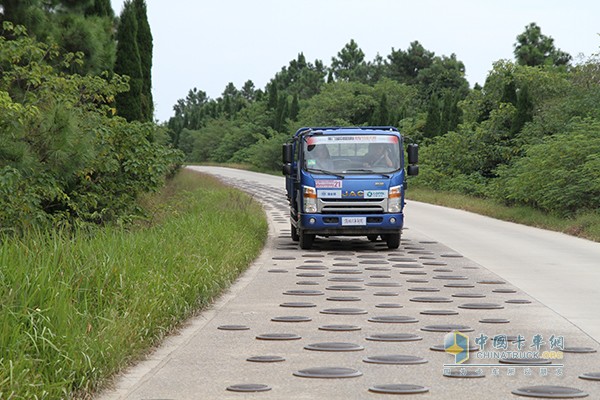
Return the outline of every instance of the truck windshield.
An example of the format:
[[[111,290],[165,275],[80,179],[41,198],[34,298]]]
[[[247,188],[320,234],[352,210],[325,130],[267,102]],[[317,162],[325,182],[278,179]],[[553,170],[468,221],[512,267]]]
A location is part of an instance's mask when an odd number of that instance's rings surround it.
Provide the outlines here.
[[[307,171],[315,173],[346,174],[352,174],[389,173],[400,169],[400,152],[398,136],[390,135],[321,135],[308,137],[303,141],[304,167]]]

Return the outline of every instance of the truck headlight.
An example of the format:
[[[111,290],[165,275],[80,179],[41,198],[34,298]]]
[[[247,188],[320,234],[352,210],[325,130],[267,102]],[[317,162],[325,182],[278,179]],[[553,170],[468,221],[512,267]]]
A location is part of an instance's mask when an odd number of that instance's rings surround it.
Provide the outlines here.
[[[304,213],[317,213],[317,194],[316,189],[312,187],[304,186],[303,195]]]
[[[390,186],[388,194],[388,212],[393,213],[397,213],[401,212],[401,199],[402,185],[391,187]]]

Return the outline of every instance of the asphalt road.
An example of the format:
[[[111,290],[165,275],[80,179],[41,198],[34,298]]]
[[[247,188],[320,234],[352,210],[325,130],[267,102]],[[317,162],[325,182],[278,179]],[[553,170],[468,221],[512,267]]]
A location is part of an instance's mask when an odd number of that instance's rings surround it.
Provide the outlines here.
[[[119,376],[112,388],[97,396],[101,399],[221,399],[225,398],[298,399],[355,399],[388,397],[376,390],[405,389],[420,391],[418,398],[445,399],[500,399],[521,398],[511,392],[534,386],[530,391],[549,390],[568,396],[588,394],[590,399],[600,399],[600,381],[581,379],[580,374],[600,373],[599,339],[600,335],[599,290],[600,244],[422,203],[409,202],[401,247],[391,252],[383,242],[372,243],[363,238],[318,238],[312,251],[302,251],[291,241],[283,178],[216,167],[190,167],[214,175],[246,191],[263,203],[270,225],[268,242],[260,257],[212,307],[190,321],[144,361]],[[469,353],[470,359],[456,368],[454,355],[430,347],[443,344],[446,332],[458,324],[471,343],[483,345]],[[563,359],[530,360],[528,365],[499,363],[497,352],[536,353],[564,349]],[[265,391],[249,393],[231,391],[239,385],[252,385]],[[349,375],[335,378],[305,377],[315,372]],[[278,356],[269,362],[248,361],[253,356]],[[289,340],[273,340],[272,334],[290,334]],[[449,371],[464,376],[445,377]],[[474,373],[484,376],[464,377]],[[230,330],[232,324],[241,330]]]

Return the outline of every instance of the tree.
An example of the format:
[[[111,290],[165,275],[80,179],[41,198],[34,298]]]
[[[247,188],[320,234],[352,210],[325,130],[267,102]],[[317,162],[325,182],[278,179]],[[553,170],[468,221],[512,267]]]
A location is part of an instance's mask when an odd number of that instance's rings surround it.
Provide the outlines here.
[[[276,84],[272,82],[268,85],[267,89],[268,95],[268,109],[273,110],[277,108],[277,106],[279,98],[278,91]]]
[[[367,79],[369,83],[374,84],[381,80],[385,76],[386,72],[386,66],[383,57],[378,53],[372,63],[367,63],[367,70],[368,74]]]
[[[413,41],[406,51],[392,49],[391,53],[388,57],[388,74],[390,78],[402,83],[415,84],[420,71],[430,67],[432,65],[435,54],[425,49],[418,41]]]
[[[333,76],[333,71],[330,69],[327,75],[327,84],[334,83],[335,81],[334,77]]]
[[[390,111],[388,107],[388,102],[386,93],[383,93],[380,98],[380,102],[379,102],[378,106],[373,114],[371,121],[371,125],[380,126],[387,126],[392,124],[391,119]]]
[[[102,77],[90,75],[68,74],[58,68],[78,60],[83,55],[61,54],[56,44],[45,44],[27,36],[22,28],[6,22],[2,28],[11,34],[10,40],[0,34],[0,68],[2,72],[0,83],[0,193],[0,224],[5,232],[9,229],[17,232],[30,227],[71,226],[89,223],[103,223],[119,220],[123,222],[137,213],[136,195],[158,188],[165,174],[177,160],[176,154],[159,143],[162,129],[152,124],[128,123],[120,117],[109,117],[115,95],[127,89],[127,84],[121,76]],[[49,397],[56,398],[62,394],[45,392]]]
[[[252,80],[247,80],[244,84],[241,90],[241,95],[242,93],[243,98],[250,102],[255,100],[256,91],[255,86]]]
[[[43,1],[44,5],[53,9],[54,10],[62,11],[66,10],[80,14],[82,14],[88,9],[92,6],[95,0],[53,0],[49,1]]]
[[[291,87],[290,94],[298,94],[300,98],[307,99],[319,93],[325,81],[324,79],[326,75],[326,68],[321,60],[316,59],[314,64],[307,62],[306,67],[301,70],[297,84]]]
[[[554,46],[554,39],[541,33],[541,28],[535,23],[531,23],[526,27],[524,32],[517,36],[517,43],[514,44],[514,52],[515,58],[518,64],[528,66],[534,66],[553,65],[555,66],[568,65],[572,58],[568,53],[562,51]]]
[[[120,19],[119,27],[117,33],[117,55],[114,72],[118,74],[128,76],[130,89],[128,92],[120,94],[116,99],[118,114],[129,121],[142,121],[145,119],[142,109],[142,100],[143,78],[139,48],[137,42],[137,21],[135,8],[131,0],[125,0],[124,7]]]
[[[364,59],[364,53],[358,46],[356,42],[352,39],[337,55],[337,57],[333,57],[332,60],[331,69],[336,80],[359,82],[366,83],[368,79],[367,73],[368,71],[367,64]]]
[[[269,84],[270,87],[275,86],[279,92],[287,92],[288,95],[298,95],[300,99],[307,99],[320,92],[321,87],[324,83],[324,78],[326,74],[326,70],[321,60],[315,60],[314,64],[307,62],[303,53],[299,53],[297,59],[292,60],[287,67],[284,66],[275,76]]]
[[[514,78],[508,76],[509,80],[504,86],[504,88],[500,102],[514,104],[512,105],[516,105],[517,101],[517,93],[516,86]]]
[[[272,126],[274,130],[280,132],[284,131],[286,119],[288,118],[289,110],[288,102],[286,94],[280,94],[277,107],[274,117],[273,125]]]
[[[424,128],[424,133],[425,137],[433,138],[434,137],[440,135],[441,125],[441,114],[439,98],[435,92],[431,97],[429,102],[429,106],[427,114],[427,117]]]
[[[527,147],[525,156],[519,159],[509,168],[500,169],[500,184],[497,185],[499,193],[504,198],[524,204],[533,205],[543,210],[566,216],[573,216],[585,210],[598,210],[600,206],[600,181],[598,177],[600,173],[600,121],[589,118],[584,119],[576,118],[563,127],[564,131],[548,137],[537,143]]]
[[[114,11],[111,4],[111,0],[94,0],[92,5],[88,6],[85,12],[85,16],[89,16],[93,15],[103,17],[108,17],[112,19],[115,17]]]
[[[53,27],[50,21],[50,15],[43,9],[41,0],[0,0],[0,4],[2,7],[2,11],[0,14],[0,22],[9,21],[17,25],[22,25],[26,27],[30,35],[36,37],[39,41],[44,41],[52,36]]]
[[[448,90],[457,92],[461,99],[465,97],[469,91],[469,84],[465,77],[465,67],[463,62],[457,59],[454,53],[450,57],[444,56],[438,57],[434,57],[432,64],[430,66],[419,71],[417,78],[417,82],[420,86],[421,94],[424,99],[430,98],[433,93],[442,93]]]
[[[209,99],[206,93],[193,87],[188,93],[185,99],[179,99],[173,108],[175,115],[169,119],[167,125],[169,129],[172,143],[175,147],[179,147],[179,140],[183,129],[197,130],[203,127],[210,114],[208,109]]]
[[[296,120],[299,112],[299,104],[298,95],[294,94],[290,108],[289,117],[292,120]]]
[[[440,117],[440,133],[443,134],[447,133],[450,129],[450,119],[452,118],[453,104],[453,98],[452,94],[446,92],[442,98],[442,103]]]
[[[86,17],[81,14],[73,13],[62,13],[54,16],[56,29],[55,35],[55,39],[60,45],[63,51],[73,53],[79,52],[83,53],[83,63],[72,63],[69,68],[64,69],[71,73],[99,75],[104,71],[112,71],[114,66],[115,58],[115,44],[112,32],[113,25],[111,19],[94,16]]]
[[[378,104],[378,100],[373,95],[374,89],[367,85],[356,82],[336,82],[334,83],[325,85],[321,93],[311,98],[301,109],[298,120],[298,125],[302,126],[351,125],[361,125],[369,123]]]
[[[222,111],[226,118],[232,119],[244,106],[244,100],[241,94],[232,82],[229,82],[223,92],[219,102],[222,106]]]
[[[446,91],[443,96],[443,105],[441,110],[440,121],[440,134],[446,134],[447,132],[455,130],[460,122],[461,117],[461,113],[458,104],[458,99],[455,92],[450,91]]]
[[[70,63],[69,68],[60,67],[66,72],[73,73],[98,75],[104,71],[113,71],[115,58],[114,21],[114,14],[109,0],[0,0],[0,21],[9,21],[26,27],[30,35],[41,41],[57,43],[63,53],[73,53],[80,52],[84,54],[82,62]]]
[[[152,121],[154,112],[154,108],[152,92],[152,77],[153,39],[147,16],[147,8],[145,0],[133,0],[137,22],[137,28],[136,41],[138,46],[142,76],[141,102],[142,112],[142,119],[145,121]]]
[[[517,100],[515,105],[517,111],[513,120],[511,129],[513,134],[518,134],[526,123],[532,121],[533,117],[533,104],[529,92],[528,86],[524,85],[519,91],[517,95]]]

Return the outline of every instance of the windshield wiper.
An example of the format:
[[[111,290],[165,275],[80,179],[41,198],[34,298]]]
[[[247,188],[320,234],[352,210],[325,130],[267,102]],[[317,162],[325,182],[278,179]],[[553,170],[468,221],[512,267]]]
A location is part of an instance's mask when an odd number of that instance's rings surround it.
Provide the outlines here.
[[[335,176],[341,179],[344,179],[345,177],[344,175],[337,173],[321,169],[319,169],[309,168],[308,171],[311,172],[319,172],[324,174],[331,175]]]
[[[354,171],[359,172],[363,172],[377,174],[381,175],[386,178],[390,178],[391,177],[387,174],[379,172],[376,172],[370,169],[366,169],[363,168],[359,169],[349,169],[344,172]]]

